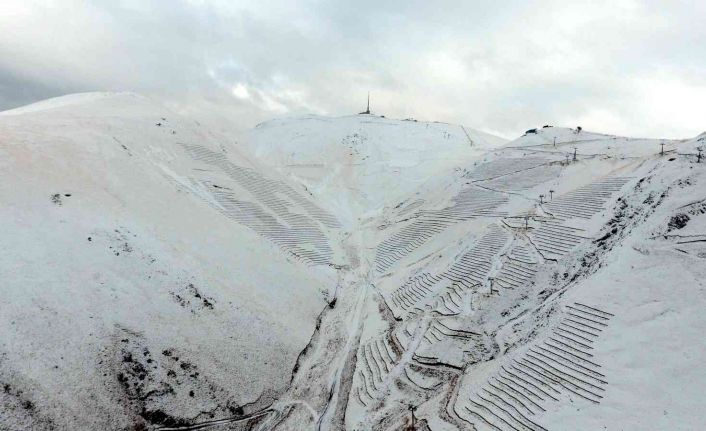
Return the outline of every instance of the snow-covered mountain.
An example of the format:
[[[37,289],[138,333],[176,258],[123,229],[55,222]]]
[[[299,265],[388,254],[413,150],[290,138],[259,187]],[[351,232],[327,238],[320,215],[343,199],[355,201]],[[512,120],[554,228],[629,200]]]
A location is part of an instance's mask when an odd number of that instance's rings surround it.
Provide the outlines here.
[[[469,430],[519,431],[620,429],[687,430],[705,429],[702,361],[706,353],[701,334],[706,326],[706,161],[699,159],[706,135],[684,140],[634,139],[556,127],[542,128],[510,142],[454,125],[391,120],[369,115],[334,118],[310,117],[269,121],[242,136],[238,145],[135,94],[88,94],[61,97],[0,114],[0,219],[2,223],[0,327],[0,429]]]
[[[121,429],[144,422],[171,423],[170,414],[196,421],[235,414],[245,405],[265,407],[288,382],[297,357],[307,344],[337,276],[327,264],[335,259],[336,217],[317,207],[303,190],[288,186],[280,178],[260,174],[257,166],[233,151],[220,148],[225,140],[139,96],[131,94],[84,94],[51,100],[0,115],[0,218],[2,225],[0,320],[0,381],[5,388],[0,409],[0,429]]]
[[[266,166],[274,169],[307,187],[318,201],[335,211],[347,225],[355,225],[361,216],[377,213],[396,198],[404,197],[414,192],[417,187],[435,175],[469,163],[490,149],[506,143],[504,139],[463,126],[436,122],[419,122],[413,119],[395,120],[373,115],[354,115],[336,118],[313,116],[272,120],[259,125],[242,136],[239,148],[258,159]]]

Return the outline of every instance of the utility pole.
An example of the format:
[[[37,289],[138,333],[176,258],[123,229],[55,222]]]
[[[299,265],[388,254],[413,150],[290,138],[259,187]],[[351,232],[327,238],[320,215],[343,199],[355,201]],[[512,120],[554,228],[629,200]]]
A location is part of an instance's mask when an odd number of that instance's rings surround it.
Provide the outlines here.
[[[661,145],[661,153],[660,153],[663,157],[664,153],[664,147],[665,143],[663,142],[659,145]]]
[[[412,405],[409,405],[408,409],[411,413],[411,430],[415,430],[416,420],[416,418],[414,413],[416,410],[418,408]]]
[[[573,161],[576,162],[577,160],[577,149],[576,147],[574,148]]]
[[[527,215],[524,217],[525,221],[525,229],[528,230],[528,224],[529,216]]]
[[[545,196],[544,194],[540,194],[539,196],[540,200],[540,204],[543,204],[543,199]]]
[[[553,200],[553,196],[554,190],[552,189],[549,190],[550,194],[550,200]]]

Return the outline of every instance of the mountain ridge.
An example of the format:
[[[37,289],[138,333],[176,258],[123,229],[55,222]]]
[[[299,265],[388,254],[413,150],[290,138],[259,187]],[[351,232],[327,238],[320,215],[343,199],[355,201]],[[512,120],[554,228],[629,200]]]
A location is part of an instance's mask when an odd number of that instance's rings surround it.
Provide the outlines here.
[[[472,147],[460,126],[356,116],[327,120],[278,120],[254,130],[253,141],[237,144],[138,95],[97,93],[53,100],[0,117],[0,201],[0,219],[5,227],[0,257],[4,292],[0,301],[0,429],[367,429],[394,430],[409,428],[413,405],[417,429],[498,431],[621,428],[700,429],[705,425],[698,409],[704,378],[699,365],[706,352],[701,340],[706,272],[706,171],[697,151],[706,144],[704,135],[685,140],[635,139],[558,127],[543,128],[507,143],[489,142]],[[314,160],[334,172],[302,171]],[[252,147],[259,139],[273,147],[259,154]],[[443,152],[442,162],[425,160]]]

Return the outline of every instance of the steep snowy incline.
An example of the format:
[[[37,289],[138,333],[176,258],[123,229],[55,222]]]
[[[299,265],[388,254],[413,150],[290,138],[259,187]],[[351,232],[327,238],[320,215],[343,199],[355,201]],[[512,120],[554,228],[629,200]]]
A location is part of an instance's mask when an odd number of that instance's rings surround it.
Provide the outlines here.
[[[288,383],[296,358],[306,346],[337,277],[331,265],[338,257],[336,217],[314,204],[305,192],[271,175],[263,175],[257,165],[220,146],[225,141],[137,95],[94,93],[56,99],[0,115],[0,217],[2,221],[0,329],[0,429],[141,429],[145,424],[168,425],[250,413],[269,404]]]
[[[394,120],[372,115],[355,115],[335,118],[312,116],[268,121],[247,132],[242,138],[239,146],[263,163],[304,184],[317,198],[322,205],[336,212],[346,225],[356,225],[359,217],[377,213],[385,206],[411,193],[427,180],[437,174],[470,162],[489,149],[505,143],[504,139],[458,125],[434,122],[418,122],[414,120]]]
[[[706,325],[700,310],[706,305],[703,280],[706,273],[706,203],[706,163],[700,163],[696,151],[706,144],[704,136],[682,141],[640,140],[553,128],[535,135],[523,137],[460,169],[436,176],[411,196],[385,210],[382,217],[366,218],[357,231],[361,263],[356,281],[342,284],[338,303],[323,315],[324,328],[310,348],[270,429],[317,429],[545,431],[567,429],[701,429],[706,425],[699,413],[704,398],[697,392],[706,384],[698,362],[706,353],[698,331]]]
[[[370,115],[337,118],[309,117],[268,122],[249,132],[239,147],[133,94],[89,94],[55,99],[0,114],[0,219],[4,227],[0,260],[3,287],[0,308],[0,429],[327,430],[541,431],[614,429],[681,430],[706,429],[703,373],[706,284],[706,162],[702,157],[706,134],[686,140],[634,139],[556,127],[545,127],[509,143],[453,125],[390,120]]]
[[[373,324],[361,336],[346,416],[347,429],[403,429],[410,426],[409,404],[415,407],[416,429],[450,430],[465,429],[489,430],[700,429],[706,426],[699,412],[705,400],[698,392],[706,383],[699,362],[706,354],[698,332],[706,326],[701,310],[705,306],[706,230],[706,163],[698,163],[697,149],[706,145],[704,136],[682,141],[631,139],[552,128],[516,140],[460,171],[433,180],[378,218],[368,219],[367,249],[374,249],[375,290],[383,299],[368,310],[380,309],[384,324]]]

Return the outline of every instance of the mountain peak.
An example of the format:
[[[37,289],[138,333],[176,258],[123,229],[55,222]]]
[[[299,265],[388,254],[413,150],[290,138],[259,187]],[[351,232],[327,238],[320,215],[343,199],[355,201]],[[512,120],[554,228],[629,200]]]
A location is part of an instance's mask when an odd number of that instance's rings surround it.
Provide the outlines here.
[[[317,198],[342,211],[351,223],[368,212],[379,211],[400,196],[408,193],[437,174],[450,171],[455,167],[471,161],[486,151],[504,145],[505,139],[459,125],[437,122],[424,122],[411,119],[401,120],[372,115],[359,114],[337,117],[310,115],[270,120],[245,133],[242,138],[240,148],[264,164],[305,185]]]

